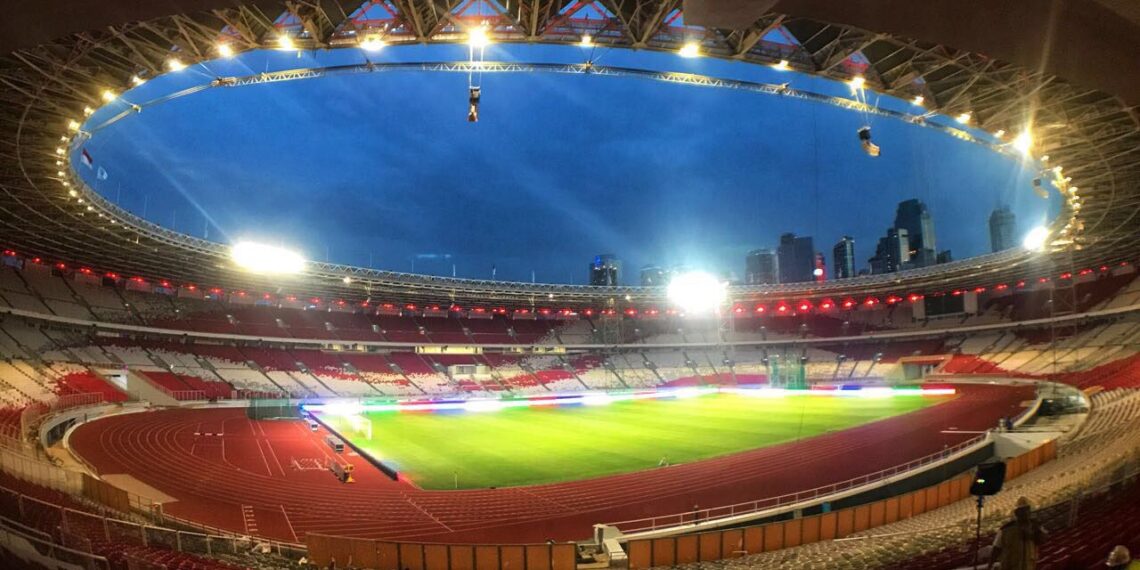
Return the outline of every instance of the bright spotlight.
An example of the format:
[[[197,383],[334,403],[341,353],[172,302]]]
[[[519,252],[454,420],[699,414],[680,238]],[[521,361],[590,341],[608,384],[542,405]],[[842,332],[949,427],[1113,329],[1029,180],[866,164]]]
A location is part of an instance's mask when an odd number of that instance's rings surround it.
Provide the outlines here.
[[[69,120],[68,125],[68,130],[75,132],[79,130],[81,125],[80,124],[80,123],[74,120]]]
[[[968,111],[960,114],[956,117],[957,122],[963,124],[969,124],[972,118],[972,114]]]
[[[1012,142],[1012,146],[1017,150],[1023,154],[1029,154],[1033,145],[1033,140],[1031,132],[1027,129],[1019,134]]]
[[[118,95],[114,91],[108,90],[104,90],[101,95],[102,99],[106,102],[110,102],[116,99]]]
[[[678,51],[679,56],[687,58],[693,58],[701,56],[700,50],[700,46],[697,42],[689,41],[684,44]]]
[[[1048,236],[1048,228],[1039,225],[1028,232],[1023,241],[1023,245],[1027,250],[1034,251],[1040,251],[1044,249]]]
[[[994,138],[1001,139],[1005,136],[1006,132],[1004,129],[1000,129],[993,133]]]
[[[281,34],[277,39],[278,49],[287,51],[296,49],[295,43],[291,37],[286,34]]]
[[[697,271],[679,274],[672,279],[667,287],[667,297],[671,302],[690,314],[706,313],[715,310],[723,304],[726,298],[726,285],[711,274]]]
[[[224,58],[228,58],[233,56],[235,52],[231,45],[225,42],[217,44],[217,51],[220,56]]]
[[[132,84],[137,87],[145,83],[147,81],[138,75],[133,75],[130,80]]]
[[[855,91],[865,88],[865,78],[859,75],[857,75],[848,82],[852,90]]]
[[[166,61],[167,66],[170,70],[175,72],[183,70],[188,66],[179,59],[177,58],[172,58]]]
[[[784,71],[790,69],[790,63],[786,60],[780,60],[779,62],[773,65],[773,68],[777,70]]]
[[[585,34],[581,37],[580,44],[583,47],[589,47],[593,45],[593,40],[592,36],[588,34]]]
[[[360,48],[361,48],[367,51],[378,51],[382,49],[387,45],[385,41],[375,36],[371,36],[360,42]]]
[[[467,42],[470,47],[478,49],[484,48],[491,43],[490,38],[485,27],[481,26],[472,29],[468,34]]]
[[[925,99],[923,95],[917,95],[912,99],[912,104],[918,106],[923,106],[924,104]]]
[[[298,253],[276,247],[250,242],[242,242],[233,246],[231,250],[231,257],[238,266],[255,273],[264,273],[283,274],[300,272],[304,267],[304,260]]]

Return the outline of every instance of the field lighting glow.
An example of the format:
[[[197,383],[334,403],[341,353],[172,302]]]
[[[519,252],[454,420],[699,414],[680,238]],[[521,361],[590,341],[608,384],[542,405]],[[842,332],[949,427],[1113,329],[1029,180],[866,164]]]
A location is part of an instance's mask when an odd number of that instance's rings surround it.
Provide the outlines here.
[[[710,312],[715,310],[723,304],[727,296],[726,284],[710,274],[698,271],[679,274],[669,282],[667,289],[667,296],[670,301],[688,314],[697,314]]]
[[[816,397],[883,398],[905,396],[951,396],[957,392],[951,387],[903,387],[840,385],[825,385],[804,389],[789,389],[760,386],[691,387],[619,392],[593,392],[521,398],[485,398],[442,400],[403,400],[376,402],[333,401],[321,404],[306,404],[301,407],[307,412],[339,417],[354,417],[364,413],[387,412],[430,412],[439,411],[489,413],[514,408],[560,406],[605,406],[616,402],[655,399],[685,399],[720,393],[732,394],[758,398],[780,398],[801,396]]]
[[[231,248],[231,257],[236,264],[246,270],[257,273],[276,274],[286,274],[300,272],[304,267],[304,260],[300,254],[285,249],[252,242],[240,242]]]
[[[1049,232],[1047,228],[1039,225],[1028,232],[1023,241],[1023,247],[1028,250],[1033,251],[1039,251],[1043,250],[1046,244]]]

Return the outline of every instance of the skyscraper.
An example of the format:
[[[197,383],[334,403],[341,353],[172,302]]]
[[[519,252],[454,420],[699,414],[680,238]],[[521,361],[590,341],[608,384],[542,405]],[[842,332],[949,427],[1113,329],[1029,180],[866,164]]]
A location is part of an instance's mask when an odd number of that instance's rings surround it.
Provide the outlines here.
[[[894,227],[906,230],[909,244],[909,255],[910,261],[916,268],[935,264],[937,248],[933,220],[925,204],[917,199],[910,199],[898,203]]]
[[[642,267],[640,274],[640,280],[641,286],[662,286],[667,285],[667,274],[666,270],[659,266],[655,265],[647,265]]]
[[[780,236],[780,241],[777,251],[778,260],[779,278],[780,283],[787,283],[808,282],[814,279],[813,272],[815,268],[815,252],[813,240],[810,236],[797,237],[794,233],[786,233]]]
[[[589,284],[593,286],[616,286],[620,284],[621,264],[620,260],[613,254],[602,254],[595,256],[593,261],[589,266]]]
[[[841,279],[850,278],[855,276],[855,253],[854,249],[855,245],[854,239],[850,236],[844,236],[833,248],[833,263],[834,279]]]
[[[876,255],[869,260],[872,274],[879,274],[896,272],[902,269],[910,260],[910,253],[913,249],[909,244],[908,230],[900,228],[888,228],[886,237],[880,238],[876,248]]]
[[[779,284],[779,264],[777,254],[769,249],[758,249],[749,252],[746,258],[745,280],[746,284]]]
[[[1016,233],[1016,218],[1014,214],[1008,206],[1001,206],[993,211],[989,218],[989,229],[992,253],[1002,251],[1016,247],[1015,235]]]

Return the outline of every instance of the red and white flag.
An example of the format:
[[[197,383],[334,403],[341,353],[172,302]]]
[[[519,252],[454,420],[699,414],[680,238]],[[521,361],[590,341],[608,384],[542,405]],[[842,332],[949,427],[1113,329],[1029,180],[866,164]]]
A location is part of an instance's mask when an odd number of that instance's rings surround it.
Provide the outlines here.
[[[80,159],[85,166],[89,168],[93,168],[93,159],[89,153],[86,149],[82,149]]]

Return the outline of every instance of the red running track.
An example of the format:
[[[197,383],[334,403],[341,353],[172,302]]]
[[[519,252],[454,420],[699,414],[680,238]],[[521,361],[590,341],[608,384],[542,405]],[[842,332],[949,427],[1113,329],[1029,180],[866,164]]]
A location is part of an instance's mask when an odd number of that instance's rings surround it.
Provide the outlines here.
[[[301,421],[250,421],[242,409],[188,409],[156,411],[107,417],[79,427],[69,439],[73,449],[101,474],[127,474],[177,499],[163,506],[167,513],[216,527],[288,541],[301,541],[308,532],[393,540],[465,543],[510,543],[584,539],[592,534],[591,524],[688,511],[695,504],[707,508],[810,489],[888,468],[938,451],[972,435],[940,433],[946,429],[981,430],[996,425],[999,418],[1016,414],[1032,395],[1032,388],[977,385],[959,387],[960,395],[942,404],[839,432],[684,465],[557,484],[483,490],[429,491],[390,481],[359,457],[346,457],[357,466],[355,484],[340,484],[328,471],[295,469],[293,458],[312,464],[332,455],[322,440],[325,432],[311,433]]]

